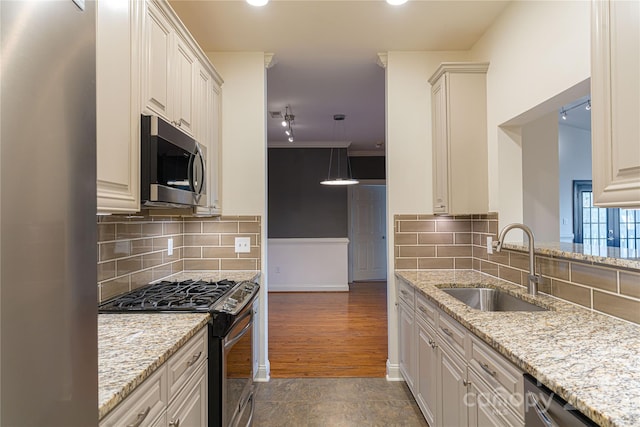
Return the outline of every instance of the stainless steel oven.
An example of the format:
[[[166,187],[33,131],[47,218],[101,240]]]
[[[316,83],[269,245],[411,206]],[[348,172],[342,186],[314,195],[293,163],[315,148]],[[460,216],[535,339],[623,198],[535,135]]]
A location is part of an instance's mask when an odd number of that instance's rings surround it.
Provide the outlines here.
[[[214,406],[210,412],[210,425],[217,426],[247,427],[251,425],[254,411],[253,360],[253,354],[252,350],[254,313],[252,304],[248,304],[238,315],[232,326],[224,336],[216,337],[217,333],[213,333],[214,337],[210,341],[209,356],[220,369],[210,371],[210,387],[209,392],[214,394],[212,402],[219,403],[219,407]]]

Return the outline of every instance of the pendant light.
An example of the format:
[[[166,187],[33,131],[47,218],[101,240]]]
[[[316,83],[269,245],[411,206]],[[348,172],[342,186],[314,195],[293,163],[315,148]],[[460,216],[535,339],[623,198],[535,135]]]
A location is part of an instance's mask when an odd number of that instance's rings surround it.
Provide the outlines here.
[[[341,163],[341,149],[337,147],[336,164],[337,167],[333,170],[333,163],[334,149],[332,146],[330,153],[329,166],[327,179],[320,182],[323,185],[340,186],[353,185],[358,184],[359,180],[353,179],[350,162],[346,147],[344,150],[347,176],[342,176]],[[335,131],[336,124],[345,120],[346,116],[343,114],[337,114],[333,116],[334,122],[334,129]]]

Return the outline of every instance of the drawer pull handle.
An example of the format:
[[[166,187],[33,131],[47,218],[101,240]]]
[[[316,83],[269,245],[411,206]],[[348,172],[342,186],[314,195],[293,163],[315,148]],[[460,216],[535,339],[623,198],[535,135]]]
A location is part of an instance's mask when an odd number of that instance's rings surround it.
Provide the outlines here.
[[[484,363],[480,363],[480,367],[486,372],[493,377],[495,377],[497,373],[496,372],[496,371],[490,369],[489,365]]]
[[[409,293],[407,291],[403,290],[400,291],[402,295],[407,296]]]
[[[428,314],[427,310],[422,306],[420,306],[418,307],[421,312],[425,314]]]
[[[180,420],[179,418],[174,421],[173,419],[169,424],[169,427],[179,427],[180,425]]]
[[[193,355],[191,360],[187,362],[187,366],[190,367],[194,365],[200,357],[202,355],[202,351],[201,351],[197,354]]]
[[[470,381],[463,379],[463,386],[468,387],[471,385],[471,381]]]
[[[445,328],[441,327],[441,329],[447,336],[452,337],[453,337],[453,332],[452,332],[447,328]]]
[[[152,406],[148,406],[143,412],[138,413],[138,414],[134,423],[127,425],[127,427],[139,427],[148,415],[150,413],[151,407]]]

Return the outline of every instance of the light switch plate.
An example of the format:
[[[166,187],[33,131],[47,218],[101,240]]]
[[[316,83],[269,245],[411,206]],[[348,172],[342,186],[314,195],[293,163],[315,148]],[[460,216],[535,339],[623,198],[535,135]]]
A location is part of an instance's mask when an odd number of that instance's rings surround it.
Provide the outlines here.
[[[169,256],[173,255],[173,238],[169,238],[167,244],[167,255]]]
[[[249,253],[250,251],[250,237],[236,237],[235,240],[235,253]]]
[[[492,243],[493,245],[493,240],[492,236],[487,236],[486,244],[487,254],[493,254],[493,248]]]

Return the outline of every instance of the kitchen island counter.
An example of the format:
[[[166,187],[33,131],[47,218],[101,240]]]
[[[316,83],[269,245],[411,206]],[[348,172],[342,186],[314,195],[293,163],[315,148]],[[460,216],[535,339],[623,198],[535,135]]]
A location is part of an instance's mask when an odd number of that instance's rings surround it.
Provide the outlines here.
[[[476,271],[462,270],[402,271],[397,269],[396,275],[414,287],[419,292],[524,371],[532,375],[601,426],[629,427],[640,425],[640,326],[597,313],[542,294],[535,298],[526,294],[526,289]],[[550,311],[530,312],[485,312],[473,309],[438,288],[445,287],[481,286],[504,289],[529,301],[547,307]]]
[[[192,337],[207,324],[210,318],[209,313],[107,313],[98,315],[98,411],[99,419],[103,418],[174,354]],[[172,280],[200,279],[216,281],[226,279],[238,281],[256,280],[260,272],[250,271],[201,271],[179,273],[168,278]]]

